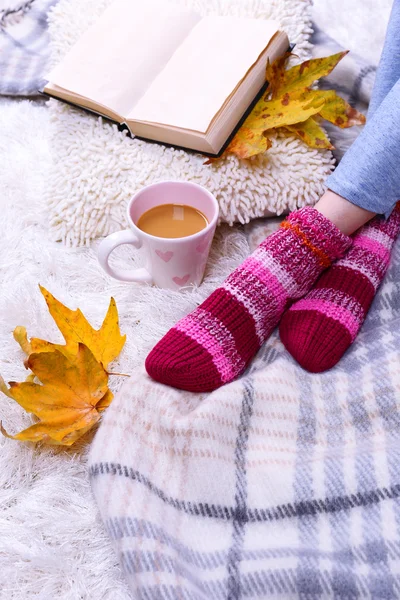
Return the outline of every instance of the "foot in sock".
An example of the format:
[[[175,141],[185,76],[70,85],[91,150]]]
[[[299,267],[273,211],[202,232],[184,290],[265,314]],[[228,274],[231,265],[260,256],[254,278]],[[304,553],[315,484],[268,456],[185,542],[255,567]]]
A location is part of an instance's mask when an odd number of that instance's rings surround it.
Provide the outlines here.
[[[376,217],[356,233],[353,240],[353,245],[344,257],[323,273],[311,291],[303,298],[291,306],[282,318],[280,326],[280,337],[287,349],[302,367],[312,372],[321,372],[331,368],[337,363],[354,340],[365,318],[377,290],[384,277],[389,264],[391,249],[400,230],[400,202],[386,221],[383,217]]]
[[[196,392],[205,392],[215,389],[239,376],[271,333],[290,302],[306,294],[322,271],[336,259],[342,256],[351,244],[351,239],[340,232],[338,228],[314,208],[306,207],[292,213],[282,224],[279,230],[267,238],[227,279],[220,288],[216,290],[194,311],[175,325],[154,348],[146,359],[146,368],[149,375],[157,381],[178,388]]]

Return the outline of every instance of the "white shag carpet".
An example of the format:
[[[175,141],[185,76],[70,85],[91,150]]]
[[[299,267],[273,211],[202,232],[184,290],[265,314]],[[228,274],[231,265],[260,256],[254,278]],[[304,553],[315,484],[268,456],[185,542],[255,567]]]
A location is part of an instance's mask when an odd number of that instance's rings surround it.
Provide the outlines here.
[[[37,286],[39,282],[72,308],[79,306],[95,326],[101,325],[111,294],[116,298],[121,318],[121,329],[128,334],[127,344],[114,370],[128,373],[141,362],[150,348],[171,325],[204,298],[248,253],[247,242],[240,228],[223,227],[215,243],[205,283],[198,291],[182,294],[138,287],[115,282],[104,275],[97,263],[93,248],[68,249],[49,240],[45,181],[50,163],[49,135],[50,131],[49,112],[44,105],[24,102],[0,100],[0,224],[0,372],[6,381],[23,379],[27,374],[22,364],[23,356],[11,334],[16,325],[26,325],[29,334],[60,341]],[[0,600],[131,600],[108,538],[98,517],[87,479],[87,455],[91,434],[82,443],[68,450],[36,447],[0,437]],[[29,425],[32,420],[18,405],[6,397],[0,396],[0,417],[6,429],[13,433]],[[125,248],[118,252],[116,261],[122,264],[141,260],[137,255]],[[255,224],[250,241],[257,244],[264,233],[263,224]],[[123,383],[116,377],[111,383],[115,390]]]
[[[68,245],[81,245],[125,226],[125,207],[132,194],[145,185],[164,179],[181,179],[195,181],[215,193],[220,205],[221,220],[230,224],[234,222],[247,223],[250,219],[270,214],[279,214],[306,204],[314,204],[323,191],[323,184],[333,165],[331,151],[310,149],[300,140],[293,137],[275,136],[272,148],[265,154],[243,162],[231,154],[217,163],[205,166],[205,159],[200,155],[128,138],[114,125],[57,101],[52,101],[50,107],[52,114],[52,153],[54,161],[47,192],[48,205],[53,239],[63,241]],[[277,19],[288,34],[290,41],[295,43],[298,61],[310,57],[310,3],[306,0],[190,0],[172,0],[183,5],[192,6],[202,14],[225,14]],[[112,0],[61,0],[50,13],[50,34],[52,41],[52,62],[56,65],[83,32]]]
[[[39,281],[69,307],[80,307],[94,326],[98,327],[104,316],[111,295],[116,298],[123,332],[127,333],[127,344],[114,371],[129,373],[142,362],[149,350],[175,321],[200,303],[248,253],[248,245],[241,229],[223,226],[214,244],[206,281],[198,290],[181,293],[118,283],[107,277],[99,267],[93,248],[70,249],[48,240],[46,203],[44,199],[44,183],[50,156],[48,145],[49,114],[45,106],[32,104],[27,101],[0,102],[0,185],[2,192],[0,199],[1,228],[0,247],[0,372],[6,381],[20,381],[26,377],[22,353],[11,335],[16,325],[26,325],[29,334],[56,341],[61,339],[49,315],[38,288]],[[90,490],[86,470],[86,455],[92,437],[90,433],[82,443],[66,450],[41,448],[0,437],[0,600],[126,600],[130,597],[119,570],[114,553],[100,523]],[[0,419],[8,432],[14,433],[31,424],[31,418],[13,401],[1,394],[0,403]],[[131,249],[125,248],[117,257],[117,261],[126,265]],[[111,382],[115,390],[123,381],[115,376]],[[132,251],[132,261],[139,259]]]

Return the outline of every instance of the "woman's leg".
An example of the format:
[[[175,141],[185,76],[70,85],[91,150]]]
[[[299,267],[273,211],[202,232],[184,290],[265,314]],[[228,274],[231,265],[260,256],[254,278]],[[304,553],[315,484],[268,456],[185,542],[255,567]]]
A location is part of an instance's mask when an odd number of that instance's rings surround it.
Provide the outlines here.
[[[335,197],[323,196],[315,208],[334,222],[343,232],[352,233],[368,220],[368,216],[376,213],[389,215],[400,197],[400,79],[392,88],[368,121],[363,131],[344,156],[338,167],[327,180],[328,189],[355,205],[354,211],[351,206],[339,211],[336,209],[339,202]]]
[[[312,372],[321,372],[333,367],[337,363],[354,340],[363,323],[378,288],[383,279],[389,264],[391,250],[400,230],[400,202],[392,212],[393,205],[400,197],[400,156],[399,152],[400,104],[400,0],[394,1],[383,52],[378,70],[368,115],[368,121],[364,131],[346,154],[342,162],[328,181],[329,189],[315,207],[340,227],[344,233],[350,233],[365,223],[376,213],[390,214],[388,219],[378,216],[365,225],[355,236],[353,245],[344,258],[338,261],[320,277],[313,289],[301,300],[292,305],[280,322],[280,336],[287,349],[301,366]]]
[[[377,72],[368,112],[368,118],[371,118],[384,99],[395,84],[400,78],[400,0],[394,0],[387,30],[383,49]]]
[[[395,171],[399,169],[398,154],[391,154],[397,143],[396,135],[398,135],[400,112],[394,105],[399,103],[400,55],[400,0],[394,0],[386,35],[385,42],[378,68],[368,114],[368,121],[365,130],[349,150],[336,170],[327,180],[328,190],[316,205],[317,210],[329,218],[346,234],[351,233],[363,225],[377,213],[389,214],[395,203],[400,197]],[[372,123],[374,115],[389,94],[391,98],[386,101],[385,107]],[[390,157],[388,165],[386,157]]]

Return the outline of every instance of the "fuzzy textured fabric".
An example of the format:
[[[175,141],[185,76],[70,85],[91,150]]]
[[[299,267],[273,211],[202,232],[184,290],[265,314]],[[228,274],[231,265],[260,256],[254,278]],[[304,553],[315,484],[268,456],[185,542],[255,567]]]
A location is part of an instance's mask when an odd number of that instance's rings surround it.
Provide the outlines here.
[[[327,219],[314,208],[306,207],[292,213],[281,225],[280,230],[268,237],[251,256],[247,258],[207,300],[193,312],[177,323],[157,345],[146,359],[146,371],[156,381],[193,392],[211,391],[235,379],[243,372],[262,345],[269,337],[290,302],[305,295],[322,271],[344,254],[351,244],[351,239],[343,234]]]
[[[389,265],[391,250],[400,230],[400,206],[398,204],[387,221],[382,217],[376,217],[355,235],[353,245],[344,258],[338,261],[322,275],[311,291],[303,298],[291,306],[282,319],[280,325],[280,337],[286,348],[304,369],[316,373],[332,368],[340,360],[344,353],[354,341],[363,323],[378,288],[382,282]]]
[[[235,222],[246,223],[253,218],[293,210],[301,206],[314,204],[324,190],[324,181],[334,166],[331,151],[310,149],[300,139],[278,135],[274,138],[272,148],[265,154],[248,161],[242,161],[231,155],[214,164],[204,166],[204,156],[129,138],[114,125],[54,100],[49,103],[52,119],[52,151],[54,166],[50,174],[46,195],[47,199],[52,237],[69,245],[82,245],[99,236],[103,236],[126,226],[125,208],[132,194],[145,185],[164,179],[181,179],[197,182],[215,194],[219,203],[221,220],[230,224]],[[297,60],[302,61],[310,57],[310,2],[303,0],[172,0],[185,6],[191,6],[202,14],[238,15],[262,18],[274,18],[281,22],[291,41],[296,44]],[[51,12],[49,19],[53,64],[58,63],[77,39],[106,7],[111,0],[62,0]]]
[[[111,295],[115,298],[119,310],[121,330],[127,334],[127,342],[117,362],[112,365],[114,371],[129,374],[144,364],[145,356],[170,327],[204,300],[249,253],[248,242],[239,227],[221,226],[217,232],[207,266],[205,280],[200,288],[183,292],[168,291],[139,285],[128,285],[109,278],[98,264],[95,244],[93,248],[69,249],[48,239],[47,206],[44,196],[47,172],[50,167],[49,128],[49,111],[41,103],[0,99],[0,203],[1,225],[0,248],[0,375],[7,381],[23,381],[27,374],[23,364],[24,356],[12,335],[16,325],[25,325],[29,335],[64,343],[50,316],[38,286],[40,282],[67,306],[81,309],[95,328],[99,327],[105,315]],[[0,600],[131,600],[132,596],[127,587],[111,545],[99,517],[90,488],[87,469],[87,453],[94,434],[90,434],[70,448],[41,447],[7,439],[0,435]],[[33,419],[15,402],[0,393],[0,419],[8,432],[15,433],[32,424]],[[115,252],[115,263],[119,268],[143,266],[141,252],[124,248]],[[110,384],[116,393],[125,378],[110,377]]]
[[[232,578],[245,572],[259,590],[255,597],[314,598],[332,597],[363,598],[399,597],[399,521],[398,478],[400,359],[400,247],[397,243],[389,271],[357,339],[338,366],[325,375],[308,375],[293,362],[274,333],[250,368],[256,373],[257,403],[249,405],[252,415],[251,428],[244,422],[241,430],[246,454],[237,453],[242,467],[245,460],[246,478],[238,489],[244,501],[275,510],[283,518],[265,523],[256,533],[251,522],[196,517],[188,519],[181,530],[179,510],[152,498],[152,493],[136,482],[137,506],[130,495],[124,512],[130,517],[149,503],[148,524],[141,522],[139,536],[134,538],[134,521],[128,520],[124,541],[119,537],[117,509],[101,493],[115,477],[96,482],[96,497],[105,521],[112,520],[112,536],[119,556],[124,548],[128,556],[136,555],[149,570],[155,551],[166,555],[171,573],[148,571],[146,597],[161,598],[157,585],[179,580],[180,570],[203,581],[209,575],[226,586],[226,559],[236,537],[250,550],[229,566]],[[128,285],[111,280],[99,269],[94,248],[67,249],[48,240],[45,180],[54,146],[48,149],[49,111],[28,101],[0,99],[1,219],[0,256],[0,373],[6,381],[24,379],[23,355],[11,334],[16,325],[26,325],[29,334],[62,343],[37,287],[39,281],[71,308],[80,306],[94,326],[100,326],[112,294],[116,299],[127,344],[114,371],[135,374],[125,392],[115,398],[115,414],[126,409],[124,426],[133,427],[125,456],[103,451],[100,438],[95,448],[103,460],[124,459],[135,469],[142,469],[166,491],[194,500],[236,507],[233,476],[230,466],[241,409],[242,390],[235,382],[209,396],[196,396],[155,385],[142,415],[139,402],[143,387],[137,370],[154,344],[176,321],[199,305],[250,252],[241,230],[222,227],[216,238],[204,283],[194,292],[174,293]],[[87,458],[91,435],[69,449],[41,448],[0,437],[0,600],[133,600],[143,585],[143,572],[136,577],[127,571],[130,592],[100,517],[89,486]],[[15,402],[1,396],[0,419],[11,434],[31,424],[33,420]],[[249,240],[259,243],[276,224],[276,220],[246,225]],[[139,253],[123,248],[114,253],[117,266],[141,266]],[[289,519],[280,507],[296,501],[295,514]],[[356,20],[349,29],[355,43],[358,33]],[[122,380],[111,377],[112,390],[117,391]],[[152,434],[140,448],[137,442],[145,432]],[[243,597],[247,588],[241,586],[233,598]],[[250,554],[256,543],[261,550],[252,560]],[[212,430],[207,429],[207,410],[212,420]],[[200,448],[190,446],[202,435]],[[0,8],[10,5],[10,0],[0,0]],[[174,537],[168,547],[164,532]],[[181,487],[168,487],[180,479]],[[201,403],[197,414],[194,400]],[[173,406],[173,414],[163,411]],[[112,405],[109,418],[115,418]]]

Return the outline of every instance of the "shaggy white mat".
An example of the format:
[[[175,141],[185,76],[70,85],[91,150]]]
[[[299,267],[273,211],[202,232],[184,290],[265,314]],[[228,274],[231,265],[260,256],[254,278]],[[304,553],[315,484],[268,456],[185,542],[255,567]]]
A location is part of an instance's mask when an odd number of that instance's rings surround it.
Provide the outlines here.
[[[73,250],[47,240],[47,208],[43,197],[45,172],[49,165],[48,132],[48,110],[27,101],[0,104],[0,185],[2,192],[0,199],[1,228],[0,247],[0,372],[6,381],[23,379],[27,375],[22,365],[23,357],[12,337],[12,332],[16,325],[25,325],[31,335],[61,341],[36,284],[40,282],[67,305],[81,308],[95,326],[100,326],[111,295],[115,296],[120,313],[122,331],[127,333],[127,344],[114,371],[129,373],[141,363],[152,346],[174,322],[201,302],[248,253],[248,246],[243,233],[236,228],[223,227],[216,240],[205,283],[196,292],[180,293],[117,283],[106,276],[99,267],[93,250],[86,248]],[[54,600],[125,600],[130,597],[120,574],[113,551],[97,517],[87,478],[86,455],[91,439],[90,434],[83,443],[68,450],[41,448],[0,437],[0,600]],[[14,433],[29,425],[32,420],[17,404],[1,394],[0,403],[0,418],[8,431]],[[126,249],[116,259],[125,265],[131,250]],[[115,377],[112,382],[116,390],[123,381]]]
[[[205,166],[203,156],[137,140],[131,140],[114,125],[53,100],[50,105],[52,114],[52,151],[54,166],[50,177],[47,195],[53,239],[62,240],[69,245],[78,245],[125,226],[125,208],[130,196],[144,185],[163,179],[184,179],[200,183],[215,193],[220,205],[222,221],[247,223],[250,219],[295,208],[302,205],[315,203],[323,189],[323,184],[332,167],[332,152],[309,149],[299,139],[276,136],[268,153],[243,162],[231,155],[214,164]],[[193,6],[201,13],[228,14],[278,19],[296,46],[296,55],[302,60],[310,56],[310,3],[303,0],[173,0],[181,4]],[[57,63],[81,34],[112,0],[61,0],[50,14],[50,33],[53,45],[53,62]]]
[[[201,301],[248,252],[247,243],[240,229],[224,227],[224,236],[220,233],[213,250],[212,259],[204,285],[194,293],[181,294],[120,284],[107,278],[99,268],[93,250],[86,248],[71,250],[48,240],[47,219],[48,207],[44,198],[44,180],[51,156],[47,143],[49,132],[49,112],[44,106],[32,104],[27,101],[6,103],[0,99],[0,213],[1,217],[0,256],[0,372],[6,380],[20,380],[26,376],[22,363],[23,357],[12,337],[15,325],[25,325],[31,335],[60,340],[37,287],[39,281],[70,307],[80,307],[96,327],[101,323],[111,294],[116,298],[120,313],[122,330],[128,334],[127,344],[114,370],[128,373],[141,362],[152,345],[175,321]],[[121,575],[113,550],[98,518],[87,479],[86,455],[91,439],[89,435],[82,444],[68,450],[39,448],[0,437],[0,600],[127,600],[131,598]],[[22,409],[3,395],[0,400],[0,418],[8,431],[15,432],[29,425],[32,420]],[[251,241],[257,244],[264,232],[261,224],[255,226]],[[125,264],[130,254],[129,249],[122,249],[116,261]],[[112,384],[116,390],[121,383],[116,377]]]

